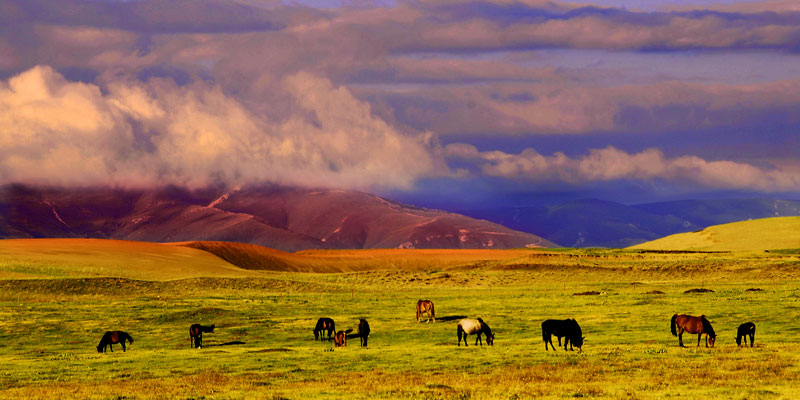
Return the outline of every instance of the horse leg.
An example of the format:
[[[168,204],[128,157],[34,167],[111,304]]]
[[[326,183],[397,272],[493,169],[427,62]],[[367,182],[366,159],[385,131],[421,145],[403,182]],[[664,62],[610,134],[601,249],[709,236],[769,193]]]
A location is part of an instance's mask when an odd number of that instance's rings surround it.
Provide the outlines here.
[[[682,335],[684,331],[682,328],[679,331],[678,338],[679,336],[679,343],[680,347],[685,347],[682,340]]]
[[[480,343],[481,347],[482,345],[481,332],[478,332],[476,336],[476,340],[475,345],[478,345],[480,341]]]
[[[751,333],[750,336],[750,347],[752,348],[754,344],[754,333]]]
[[[700,341],[701,343],[702,333],[699,333],[698,336],[698,342],[697,347],[699,347]],[[706,338],[706,347],[708,347],[707,339],[707,335]]]
[[[123,352],[127,352],[126,351],[125,341],[123,340],[121,341],[120,342],[120,343],[123,349]]]

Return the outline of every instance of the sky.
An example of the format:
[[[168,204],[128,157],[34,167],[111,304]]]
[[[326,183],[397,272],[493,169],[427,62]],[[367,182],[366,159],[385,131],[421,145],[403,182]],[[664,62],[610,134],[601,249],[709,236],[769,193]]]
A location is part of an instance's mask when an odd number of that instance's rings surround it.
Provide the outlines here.
[[[278,184],[361,190],[420,205],[454,210],[516,205],[548,204],[590,197],[630,204],[690,198],[768,197],[800,199],[800,3],[793,0],[742,2],[727,0],[599,0],[591,1],[499,0],[285,1],[263,0],[0,0],[0,182],[81,187],[100,185],[128,187]]]

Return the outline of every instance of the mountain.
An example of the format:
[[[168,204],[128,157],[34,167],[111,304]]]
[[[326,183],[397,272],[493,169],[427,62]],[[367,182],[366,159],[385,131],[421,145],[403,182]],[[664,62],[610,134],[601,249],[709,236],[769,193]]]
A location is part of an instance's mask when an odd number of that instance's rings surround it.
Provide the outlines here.
[[[513,229],[535,234],[569,247],[627,247],[677,233],[695,231],[707,226],[750,219],[783,216],[800,216],[800,201],[763,199],[693,200],[629,205],[593,199],[585,199],[547,207],[539,206],[502,208],[464,211],[466,215],[495,222]]]
[[[640,249],[661,250],[725,251],[743,251],[789,249],[800,249],[800,217],[777,217],[751,220],[711,226],[699,231],[677,234],[637,245],[631,248]]]
[[[62,188],[7,185],[0,188],[0,238],[99,238],[155,242],[218,241],[250,243],[287,251],[307,249],[380,248],[483,248],[551,247],[555,244],[533,234],[515,231],[497,224],[447,212],[413,207],[362,192],[339,190],[319,190],[271,185],[247,187],[228,190],[213,188],[198,190],[170,187],[154,189]]]

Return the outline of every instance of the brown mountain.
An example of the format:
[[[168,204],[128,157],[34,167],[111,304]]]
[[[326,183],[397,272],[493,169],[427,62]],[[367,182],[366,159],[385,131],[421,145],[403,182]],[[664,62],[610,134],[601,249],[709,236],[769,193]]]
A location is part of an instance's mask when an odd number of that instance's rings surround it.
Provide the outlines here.
[[[119,239],[158,242],[196,241],[200,240],[250,243],[288,251],[319,248],[484,248],[549,247],[556,245],[535,235],[512,230],[497,224],[443,211],[424,209],[398,203],[368,193],[340,190],[317,190],[293,187],[271,186],[246,187],[230,190],[214,189],[194,190],[172,187],[146,190],[93,188],[70,189],[7,185],[0,188],[0,238],[70,237]]]

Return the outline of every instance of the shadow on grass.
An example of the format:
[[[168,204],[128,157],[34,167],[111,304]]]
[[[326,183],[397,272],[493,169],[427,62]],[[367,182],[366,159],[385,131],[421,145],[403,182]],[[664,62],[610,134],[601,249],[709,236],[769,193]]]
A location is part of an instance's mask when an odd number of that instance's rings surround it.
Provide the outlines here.
[[[447,322],[459,320],[467,318],[467,316],[455,315],[451,315],[453,316],[447,316],[437,317],[435,322]]]
[[[245,344],[245,342],[239,341],[231,341],[229,342],[222,343],[216,344],[204,344],[203,348],[204,347],[217,347],[224,346],[237,345],[241,345]]]

